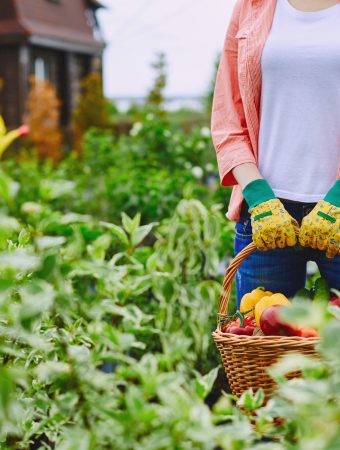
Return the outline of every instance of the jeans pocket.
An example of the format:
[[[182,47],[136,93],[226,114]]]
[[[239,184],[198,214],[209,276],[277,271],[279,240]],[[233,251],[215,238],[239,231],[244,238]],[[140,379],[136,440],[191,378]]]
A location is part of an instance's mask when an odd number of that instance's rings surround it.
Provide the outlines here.
[[[235,229],[235,233],[236,233],[238,237],[243,238],[241,237],[248,239],[252,237],[252,230],[251,221],[250,217],[244,217],[246,218],[241,218],[236,222]]]

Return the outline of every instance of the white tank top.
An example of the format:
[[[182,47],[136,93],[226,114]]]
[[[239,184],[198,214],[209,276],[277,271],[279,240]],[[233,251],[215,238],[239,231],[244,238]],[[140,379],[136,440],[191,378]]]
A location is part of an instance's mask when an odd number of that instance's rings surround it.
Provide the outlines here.
[[[286,0],[277,0],[272,26],[265,43],[262,54],[262,79],[259,140],[259,169],[262,176],[268,181],[277,197],[304,202],[316,202],[323,198],[336,180],[340,154],[340,3],[319,11],[308,12],[298,10]]]

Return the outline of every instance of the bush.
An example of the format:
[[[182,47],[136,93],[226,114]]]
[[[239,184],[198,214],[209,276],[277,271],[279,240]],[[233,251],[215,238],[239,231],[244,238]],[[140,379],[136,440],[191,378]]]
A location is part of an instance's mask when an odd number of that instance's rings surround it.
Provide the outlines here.
[[[79,153],[81,150],[81,143],[84,132],[91,127],[102,128],[108,128],[111,126],[111,122],[109,112],[112,108],[112,105],[106,99],[103,94],[102,79],[100,74],[96,72],[92,72],[86,76],[81,80],[81,92],[77,102],[77,106],[73,112],[72,116],[74,131],[74,147]]]
[[[34,76],[30,76],[30,89],[27,104],[27,116],[26,120],[30,128],[29,139],[36,149],[38,157],[43,160],[50,159],[55,163],[59,161],[62,157],[61,145],[62,143],[62,136],[59,125],[60,113],[60,108],[61,102],[58,100],[55,88],[49,80],[39,81]]]
[[[218,266],[232,255],[234,224],[225,220],[222,205],[229,193],[217,187],[215,167],[210,160],[209,135],[205,129],[196,129],[190,136],[171,130],[166,121],[147,115],[129,136],[115,137],[110,132],[92,128],[84,135],[84,156],[82,161],[72,154],[55,168],[50,160],[42,164],[35,160],[3,162],[0,176],[0,449],[72,449],[163,450],[173,449],[272,450],[337,449],[339,445],[339,354],[333,349],[339,333],[339,313],[323,305],[295,304],[290,313],[309,324],[321,327],[320,361],[291,356],[271,370],[279,385],[278,394],[264,407],[262,392],[246,392],[239,402],[247,412],[242,415],[228,389],[211,332],[214,328],[222,278]],[[287,381],[282,374],[298,367],[303,371],[303,378]],[[287,419],[282,427],[276,426],[272,420],[279,415]],[[276,442],[259,442],[262,436],[275,436]],[[252,427],[250,415],[255,412],[257,416]]]

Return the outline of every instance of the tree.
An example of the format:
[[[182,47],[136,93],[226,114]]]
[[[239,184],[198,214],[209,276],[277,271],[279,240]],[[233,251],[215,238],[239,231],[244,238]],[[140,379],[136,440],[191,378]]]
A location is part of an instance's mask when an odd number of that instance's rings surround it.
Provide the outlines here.
[[[164,94],[164,90],[166,86],[167,81],[166,68],[167,67],[165,54],[163,52],[159,52],[156,57],[156,61],[152,65],[156,72],[156,77],[153,86],[147,95],[146,100],[147,104],[160,110],[164,109],[165,98]]]

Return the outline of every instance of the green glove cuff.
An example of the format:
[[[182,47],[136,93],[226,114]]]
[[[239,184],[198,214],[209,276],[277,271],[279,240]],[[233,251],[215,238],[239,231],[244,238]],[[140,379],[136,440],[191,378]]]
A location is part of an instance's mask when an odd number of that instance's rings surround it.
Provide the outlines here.
[[[324,200],[337,207],[340,208],[340,179],[338,179],[333,186],[328,192],[324,199]]]
[[[277,198],[272,189],[268,183],[265,179],[255,179],[246,185],[242,191],[244,197],[248,205],[249,209],[253,208],[261,203],[271,199]]]

